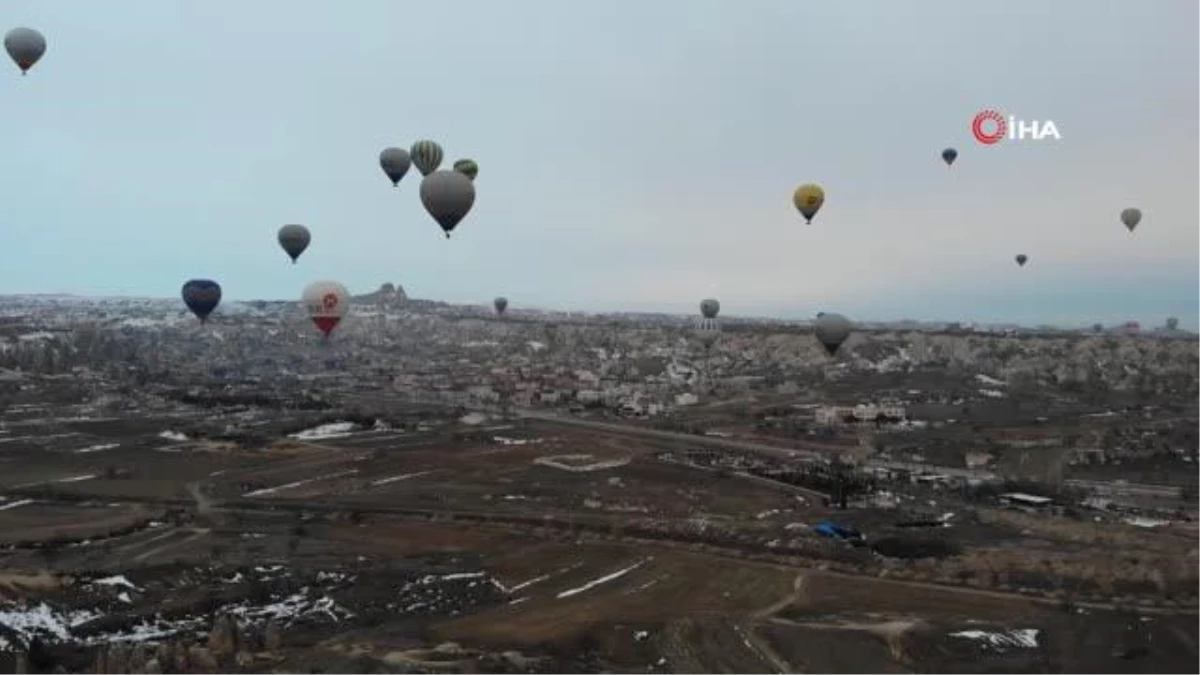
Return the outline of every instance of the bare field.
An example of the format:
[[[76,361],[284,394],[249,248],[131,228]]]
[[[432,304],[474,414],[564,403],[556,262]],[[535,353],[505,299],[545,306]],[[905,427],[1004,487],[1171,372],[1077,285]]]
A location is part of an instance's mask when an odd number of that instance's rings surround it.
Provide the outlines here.
[[[597,543],[531,545],[487,561],[501,578],[519,588],[509,606],[446,623],[437,629],[448,639],[497,644],[573,643],[598,628],[615,622],[633,626],[660,626],[677,617],[751,613],[787,595],[796,573],[776,568],[669,550],[643,550],[629,546]],[[629,569],[622,576],[591,587],[587,584]]]
[[[762,555],[765,541],[816,542],[835,559],[882,565],[868,550],[816,537],[810,525],[828,517],[860,528],[875,538],[904,536],[896,512],[872,507],[838,511],[800,499],[792,487],[658,460],[659,447],[625,436],[531,424],[488,427],[433,425],[423,430],[374,429],[277,440],[249,447],[227,442],[157,439],[174,421],[145,418],[120,433],[120,421],[89,422],[66,437],[60,423],[0,446],[0,542],[23,544],[0,553],[1,572],[38,583],[6,585],[5,597],[105,613],[104,625],[87,631],[124,630],[170,606],[174,636],[207,624],[220,603],[259,602],[262,612],[306,596],[307,616],[290,639],[287,662],[355,669],[363,657],[406,668],[446,669],[427,648],[451,640],[469,652],[453,667],[469,670],[506,651],[520,649],[544,669],[653,672],[938,671],[1176,671],[1189,657],[1195,665],[1197,628],[1177,616],[1122,614],[1094,607],[1065,609],[1010,592],[930,585],[959,566],[1029,559],[1059,575],[1068,556],[1083,562],[1103,553],[1119,563],[1113,573],[1143,575],[1141,592],[1155,588],[1148,564],[1187,556],[1197,546],[1194,530],[1146,530],[984,509],[920,536],[956,542],[966,550],[947,561],[892,562],[885,579],[867,566],[852,574],[821,570],[822,559]],[[997,635],[1037,629],[1037,646],[979,647],[989,639],[950,634]],[[930,492],[920,509],[940,515],[954,495]],[[71,574],[88,592],[72,594],[45,580]],[[127,576],[125,591],[87,580],[102,573]],[[1138,551],[1139,562],[1112,553],[1113,547]],[[625,535],[628,524],[662,528]]]

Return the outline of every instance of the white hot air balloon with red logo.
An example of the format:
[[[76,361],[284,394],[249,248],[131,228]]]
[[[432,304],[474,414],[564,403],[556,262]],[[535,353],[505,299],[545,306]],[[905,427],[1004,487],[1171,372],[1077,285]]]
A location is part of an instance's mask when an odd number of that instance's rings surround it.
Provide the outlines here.
[[[342,284],[332,281],[317,281],[305,288],[302,297],[302,302],[305,306],[310,318],[327,339],[332,332],[339,324],[349,308],[350,298],[348,291]]]

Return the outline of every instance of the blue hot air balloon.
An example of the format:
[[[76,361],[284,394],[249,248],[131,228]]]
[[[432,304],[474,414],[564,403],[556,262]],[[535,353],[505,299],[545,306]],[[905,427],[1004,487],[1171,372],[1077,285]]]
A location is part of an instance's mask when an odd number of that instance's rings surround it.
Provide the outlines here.
[[[183,285],[181,293],[184,303],[192,311],[203,323],[219,304],[222,293],[220,285],[214,281],[206,279],[193,279],[188,281]]]

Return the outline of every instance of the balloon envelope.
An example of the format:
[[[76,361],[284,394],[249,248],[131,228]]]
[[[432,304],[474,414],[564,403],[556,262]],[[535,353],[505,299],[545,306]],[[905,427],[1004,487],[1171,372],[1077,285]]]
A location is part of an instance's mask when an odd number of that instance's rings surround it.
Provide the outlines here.
[[[953,148],[947,148],[943,150],[941,155],[943,159],[947,165],[952,165],[958,156],[958,152]]]
[[[1142,212],[1136,208],[1126,208],[1121,213],[1121,221],[1131,233],[1138,225],[1142,217]]]
[[[310,232],[305,226],[297,224],[287,224],[280,228],[277,238],[280,245],[294,263],[310,244],[311,238]]]
[[[4,39],[4,46],[11,59],[15,62],[24,74],[40,60],[46,51],[46,42],[43,35],[34,29],[19,27],[7,32]]]
[[[825,194],[823,190],[819,185],[813,184],[802,184],[793,192],[793,203],[795,207],[805,219],[807,223],[811,223],[812,219],[821,208],[825,199]]]
[[[479,170],[477,163],[473,160],[469,159],[459,159],[453,165],[453,170],[461,173],[465,175],[473,181],[475,180]]]
[[[221,287],[217,282],[206,279],[193,279],[184,283],[181,290],[182,299],[187,306],[203,323],[219,304],[222,294]]]
[[[348,310],[350,298],[348,291],[342,284],[332,281],[319,281],[311,284],[305,288],[302,294],[302,301],[310,318],[326,338],[338,325]]]
[[[1024,266],[1028,260],[1028,256],[1024,254],[1019,254],[1014,257],[1019,266]]]
[[[718,300],[710,298],[701,301],[700,305],[700,309],[702,316],[708,319],[715,319],[720,310],[720,304]]]
[[[416,166],[423,176],[427,176],[438,169],[443,159],[443,150],[439,144],[430,140],[420,140],[413,144],[409,152],[412,164]]]
[[[503,314],[508,306],[508,302],[507,298],[503,297],[496,297],[494,300],[494,307],[497,314]]]
[[[843,315],[835,313],[823,313],[817,320],[814,327],[814,333],[818,341],[824,346],[828,353],[832,356],[849,336],[853,328],[853,324]]]
[[[389,147],[383,150],[380,154],[379,161],[381,167],[388,179],[392,181],[394,186],[405,176],[412,163],[409,152],[401,148]]]
[[[441,227],[449,239],[450,233],[469,212],[475,200],[475,190],[472,182],[466,175],[453,171],[436,171],[423,178],[419,191],[421,200],[427,211]]]

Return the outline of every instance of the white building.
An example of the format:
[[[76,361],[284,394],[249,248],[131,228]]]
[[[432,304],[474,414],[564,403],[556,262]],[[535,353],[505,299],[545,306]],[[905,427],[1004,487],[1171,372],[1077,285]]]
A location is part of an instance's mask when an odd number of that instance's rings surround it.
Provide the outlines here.
[[[859,424],[874,423],[880,415],[899,420],[906,420],[906,410],[898,404],[859,404],[852,407],[848,406],[826,406],[815,409],[814,415],[815,421],[819,424],[826,425]]]

